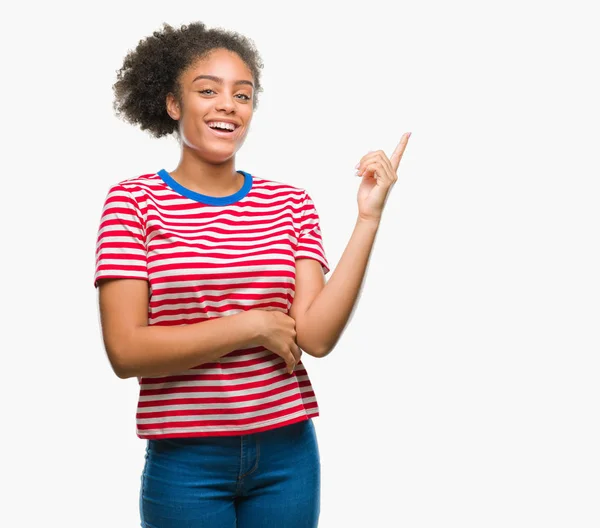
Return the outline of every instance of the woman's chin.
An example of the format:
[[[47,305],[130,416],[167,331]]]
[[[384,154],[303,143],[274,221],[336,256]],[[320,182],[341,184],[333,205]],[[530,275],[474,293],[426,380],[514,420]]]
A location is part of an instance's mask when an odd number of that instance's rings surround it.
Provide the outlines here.
[[[195,142],[187,141],[183,144],[198,156],[210,163],[217,164],[222,164],[234,157],[238,149],[238,145],[208,145],[205,143],[198,144]]]
[[[214,164],[222,164],[227,162],[233,158],[236,153],[236,149],[231,148],[227,149],[222,147],[221,149],[216,149],[209,151],[204,150],[200,151],[203,158],[208,162]]]

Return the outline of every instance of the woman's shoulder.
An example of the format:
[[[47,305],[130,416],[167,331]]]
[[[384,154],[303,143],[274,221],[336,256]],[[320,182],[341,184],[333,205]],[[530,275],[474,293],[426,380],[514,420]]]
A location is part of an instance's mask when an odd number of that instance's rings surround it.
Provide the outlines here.
[[[114,181],[111,186],[113,188],[120,188],[131,191],[154,187],[162,181],[158,173],[149,173]]]
[[[134,199],[140,203],[147,201],[148,198],[159,194],[163,186],[160,177],[157,173],[149,173],[118,180],[114,180],[109,185],[107,193],[107,199],[116,196],[129,197]]]
[[[253,182],[253,188],[256,190],[268,192],[276,192],[278,193],[287,192],[291,194],[300,196],[305,194],[307,192],[304,188],[297,185],[282,181],[263,177],[252,174]]]

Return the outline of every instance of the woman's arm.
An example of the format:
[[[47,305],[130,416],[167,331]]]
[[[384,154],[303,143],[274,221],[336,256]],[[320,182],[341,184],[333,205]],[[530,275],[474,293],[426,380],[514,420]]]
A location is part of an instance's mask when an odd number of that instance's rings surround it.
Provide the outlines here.
[[[232,351],[257,346],[263,346],[283,358],[290,370],[297,361],[294,338],[296,334],[293,319],[278,311],[251,310],[192,324],[172,326],[148,325],[148,299],[149,289],[147,281],[136,279],[104,279],[99,281],[99,299],[102,333],[105,347],[111,366],[119,378],[164,376],[184,371],[200,364],[212,362]]]
[[[352,235],[338,265],[328,282],[324,285],[324,278],[319,261],[305,259],[297,260],[296,269],[296,291],[294,301],[289,315],[296,320],[296,341],[301,349],[316,357],[324,357],[333,349],[345,327],[353,310],[360,290],[388,194],[397,179],[397,169],[410,136],[408,132],[403,136],[389,160],[383,151],[370,152],[362,158],[357,167],[357,175],[362,177],[357,197],[359,213]]]
[[[325,283],[322,269],[319,261],[308,259],[301,259],[296,262],[296,292],[289,316],[296,320],[296,340],[300,349],[315,357],[324,357],[334,348],[350,318],[361,288],[379,224],[379,221],[365,220],[359,218],[346,248],[330,279]]]

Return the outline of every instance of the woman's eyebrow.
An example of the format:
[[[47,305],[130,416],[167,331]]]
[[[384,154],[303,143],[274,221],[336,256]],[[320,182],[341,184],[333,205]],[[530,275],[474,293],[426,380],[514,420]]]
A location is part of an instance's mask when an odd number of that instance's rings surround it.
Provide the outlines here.
[[[199,75],[193,79],[192,83],[200,79],[206,79],[214,81],[220,84],[223,84],[223,79],[219,77],[211,75]],[[245,85],[250,85],[253,89],[254,85],[251,81],[247,80],[238,80],[234,82],[234,85],[244,84]]]

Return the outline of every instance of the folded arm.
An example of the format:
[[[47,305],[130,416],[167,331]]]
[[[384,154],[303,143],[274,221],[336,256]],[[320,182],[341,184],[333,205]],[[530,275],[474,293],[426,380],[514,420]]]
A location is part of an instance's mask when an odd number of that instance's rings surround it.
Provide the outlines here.
[[[172,326],[148,326],[148,282],[136,279],[104,279],[99,281],[99,304],[103,339],[108,358],[115,373],[119,378],[164,376],[183,371],[204,363],[214,362],[231,351],[261,345],[261,324],[257,314],[249,311],[192,324]]]

